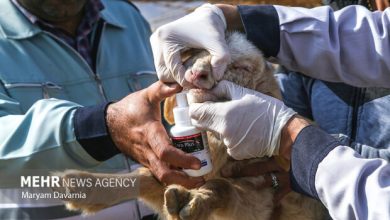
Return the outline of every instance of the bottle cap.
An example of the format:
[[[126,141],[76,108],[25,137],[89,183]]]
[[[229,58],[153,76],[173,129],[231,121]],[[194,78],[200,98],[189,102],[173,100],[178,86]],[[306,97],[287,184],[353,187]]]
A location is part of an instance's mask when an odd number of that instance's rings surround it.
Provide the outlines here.
[[[192,125],[191,120],[189,114],[189,110],[187,98],[187,92],[185,91],[181,92],[176,94],[176,100],[177,106],[173,109],[173,113],[176,126],[177,125],[190,126]]]

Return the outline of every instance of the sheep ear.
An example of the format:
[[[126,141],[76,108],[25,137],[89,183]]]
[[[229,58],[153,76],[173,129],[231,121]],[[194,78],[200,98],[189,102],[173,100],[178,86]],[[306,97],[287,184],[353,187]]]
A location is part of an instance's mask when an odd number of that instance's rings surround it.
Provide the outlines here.
[[[175,96],[172,96],[165,99],[163,108],[164,116],[165,120],[171,125],[173,125],[174,124],[173,109],[176,105],[176,100]]]

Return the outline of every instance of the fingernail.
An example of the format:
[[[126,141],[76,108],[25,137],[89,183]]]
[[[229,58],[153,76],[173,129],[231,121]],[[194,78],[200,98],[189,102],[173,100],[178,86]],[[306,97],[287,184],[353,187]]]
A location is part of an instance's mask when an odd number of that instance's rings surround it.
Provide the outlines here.
[[[201,163],[198,159],[197,161],[193,163],[191,167],[192,169],[199,170],[201,167]]]
[[[163,87],[161,88],[164,88],[164,86],[168,93],[169,92],[176,92],[182,88],[179,84],[175,83],[169,83],[163,82]]]
[[[175,83],[169,83],[171,84],[167,84],[170,88],[175,89],[183,89],[179,84]]]

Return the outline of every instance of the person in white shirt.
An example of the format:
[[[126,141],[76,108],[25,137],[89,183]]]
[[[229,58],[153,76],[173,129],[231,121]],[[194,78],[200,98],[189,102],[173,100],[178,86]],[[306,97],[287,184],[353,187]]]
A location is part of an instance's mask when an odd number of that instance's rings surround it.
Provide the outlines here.
[[[225,40],[225,31],[242,31],[270,60],[283,65],[289,69],[323,80],[334,82],[342,82],[355,86],[390,88],[390,8],[380,12],[372,12],[361,6],[351,6],[335,12],[327,6],[310,9],[267,5],[251,6],[211,5],[206,4],[185,17],[159,28],[151,37],[155,63],[160,80],[167,82],[177,82],[186,87],[192,84],[184,78],[184,69],[180,57],[180,51],[187,48],[202,48],[208,50],[212,56],[213,74],[215,79],[220,79],[230,59]],[[233,158],[240,159],[276,155],[283,157],[291,162],[290,176],[292,189],[318,199],[326,206],[334,219],[390,219],[390,165],[384,159],[364,159],[352,149],[315,126],[311,125],[280,101],[260,93],[243,88],[226,81],[222,81],[208,92],[231,101],[216,103],[211,102],[192,104],[189,109],[197,127],[220,133]],[[384,123],[390,123],[390,119],[384,118]]]

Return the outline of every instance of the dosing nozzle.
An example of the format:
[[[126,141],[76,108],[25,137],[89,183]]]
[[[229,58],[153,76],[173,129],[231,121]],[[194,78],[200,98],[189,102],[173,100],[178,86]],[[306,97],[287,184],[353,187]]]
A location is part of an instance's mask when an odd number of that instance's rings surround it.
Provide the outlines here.
[[[187,92],[185,91],[181,92],[176,94],[176,98],[177,106],[180,107],[188,107],[187,94]]]
[[[175,122],[175,124],[180,125],[190,126],[191,124],[191,119],[189,113],[189,107],[187,99],[187,91],[182,91],[184,92],[177,93],[176,96],[176,100],[177,106],[173,109],[173,113]]]

